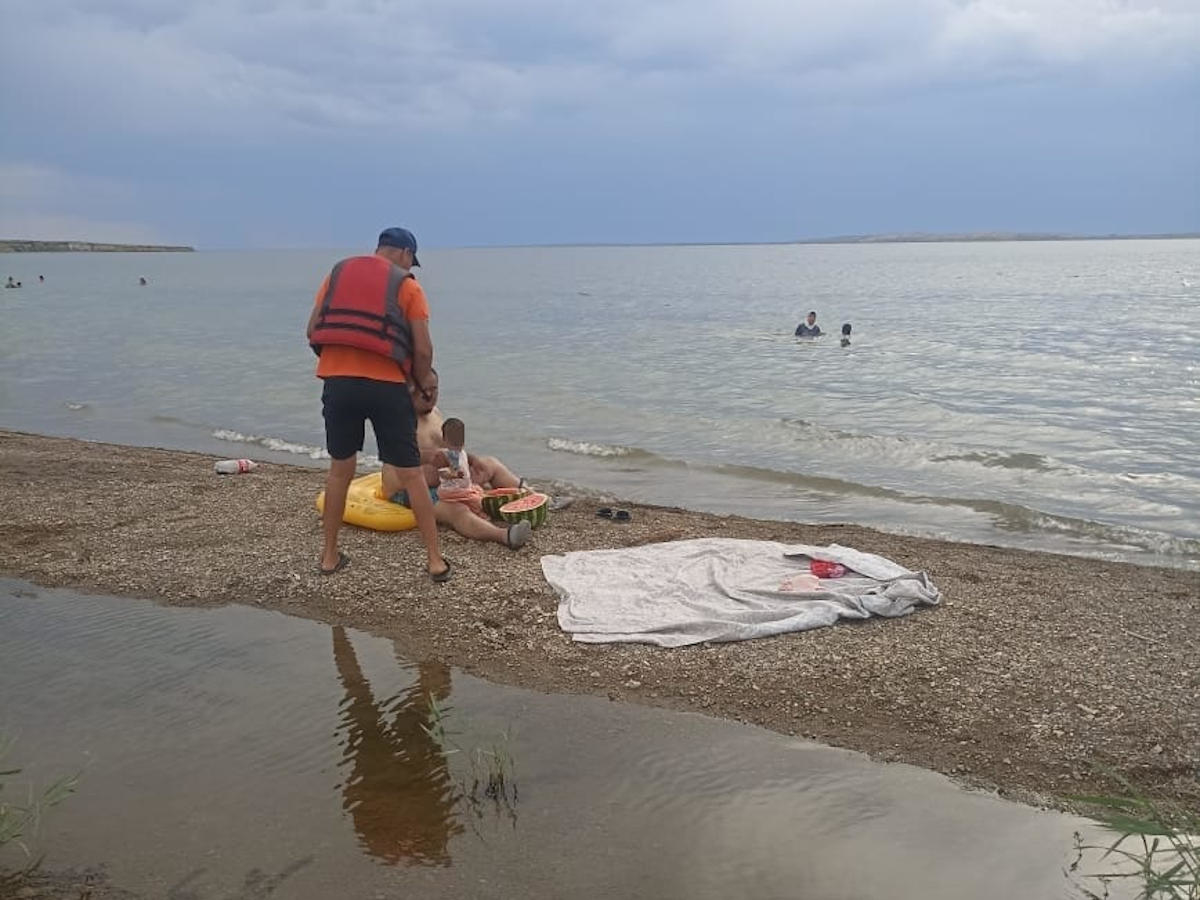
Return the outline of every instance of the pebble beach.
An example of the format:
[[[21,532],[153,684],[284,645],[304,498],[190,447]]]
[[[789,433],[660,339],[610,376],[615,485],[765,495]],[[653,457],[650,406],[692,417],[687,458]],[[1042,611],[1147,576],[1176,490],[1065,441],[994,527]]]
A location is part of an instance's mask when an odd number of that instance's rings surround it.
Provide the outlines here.
[[[414,533],[384,534],[347,527],[342,540],[353,564],[332,578],[316,572],[320,522],[312,500],[323,485],[323,469],[266,463],[246,475],[218,477],[209,456],[0,431],[0,573],[40,585],[151,599],[167,606],[253,605],[328,623],[350,625],[394,640],[411,660],[439,660],[490,680],[553,692],[600,695],[612,700],[700,712],[944,772],[966,784],[1037,804],[1070,807],[1069,795],[1114,791],[1114,773],[1154,799],[1200,808],[1200,573],[898,535],[850,525],[809,525],[710,515],[682,509],[630,505],[629,523],[606,521],[594,513],[614,498],[580,495],[567,509],[555,512],[521,552],[467,541],[443,530],[443,548],[457,568],[452,582],[435,586],[425,577],[421,547]],[[875,619],[761,640],[667,650],[641,645],[574,644],[556,625],[557,598],[540,571],[541,555],[717,535],[788,542],[853,546],[928,572],[942,592],[942,604],[898,620]]]

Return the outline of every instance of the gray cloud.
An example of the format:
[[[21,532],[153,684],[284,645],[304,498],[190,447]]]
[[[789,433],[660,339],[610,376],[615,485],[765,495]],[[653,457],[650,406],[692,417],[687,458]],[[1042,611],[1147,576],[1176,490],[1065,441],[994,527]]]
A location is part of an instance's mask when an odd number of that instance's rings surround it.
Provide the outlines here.
[[[848,0],[835,6],[809,0],[614,0],[601,10],[569,11],[546,0],[515,0],[501,8],[482,0],[448,0],[440,5],[346,0],[302,4],[224,0],[202,4],[49,0],[42,3],[19,2],[9,12],[2,66],[7,84],[33,85],[32,95],[93,127],[121,128],[143,133],[251,135],[287,130],[462,130],[536,116],[545,110],[573,110],[601,117],[658,110],[739,93],[747,103],[791,94],[825,102],[848,96],[1088,68],[1145,78],[1196,64],[1190,54],[1200,42],[1200,11],[1184,0],[975,0]]]
[[[75,175],[41,164],[0,161],[0,236],[18,238],[56,240],[69,239],[124,242],[154,242],[160,240],[159,232],[152,226],[138,222],[113,220],[88,214],[86,208],[110,208],[128,205],[132,199],[129,187],[118,180]]]
[[[1195,139],[1195,120],[1178,115],[1200,85],[1200,6],[1196,0],[743,0],[612,0],[602,7],[566,5],[559,0],[445,0],[436,4],[397,0],[208,0],[8,0],[0,40],[0,82],[9,166],[0,165],[0,193],[10,226],[109,235],[156,228],[175,241],[230,244],[339,240],[363,219],[382,220],[399,206],[449,240],[675,239],[784,238],[803,233],[945,227],[1076,228],[1193,228],[1195,159],[1180,149]]]

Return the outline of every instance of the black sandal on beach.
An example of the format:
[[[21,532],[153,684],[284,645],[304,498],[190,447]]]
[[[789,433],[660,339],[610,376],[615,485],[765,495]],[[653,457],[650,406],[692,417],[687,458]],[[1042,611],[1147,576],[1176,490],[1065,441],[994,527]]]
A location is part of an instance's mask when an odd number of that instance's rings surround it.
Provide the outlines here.
[[[611,519],[613,516],[613,510],[608,507],[602,507],[597,510],[596,515],[602,518]]]
[[[334,574],[348,566],[350,562],[350,558],[345,552],[339,552],[338,561],[332,568],[325,568],[319,566],[318,570],[321,576],[328,576]]]
[[[628,510],[618,509],[613,512],[612,520],[619,522],[627,522],[631,521],[631,515]]]
[[[452,574],[453,567],[451,561],[446,558],[442,558],[446,565],[445,569],[438,573],[430,573],[430,579],[435,583],[444,583],[448,581]]]

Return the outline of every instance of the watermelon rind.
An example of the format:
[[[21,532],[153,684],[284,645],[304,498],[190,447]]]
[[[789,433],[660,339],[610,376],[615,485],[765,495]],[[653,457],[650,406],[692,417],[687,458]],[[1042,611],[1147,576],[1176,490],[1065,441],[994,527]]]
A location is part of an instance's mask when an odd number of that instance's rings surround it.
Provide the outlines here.
[[[509,488],[497,488],[485,491],[481,499],[482,509],[490,518],[497,521],[501,520],[500,508],[505,504],[528,495],[529,492],[515,487]]]
[[[499,512],[502,519],[509,523],[514,523],[524,520],[529,521],[533,529],[541,526],[546,520],[548,514],[550,498],[544,494],[533,492],[524,497],[506,503],[500,507]]]

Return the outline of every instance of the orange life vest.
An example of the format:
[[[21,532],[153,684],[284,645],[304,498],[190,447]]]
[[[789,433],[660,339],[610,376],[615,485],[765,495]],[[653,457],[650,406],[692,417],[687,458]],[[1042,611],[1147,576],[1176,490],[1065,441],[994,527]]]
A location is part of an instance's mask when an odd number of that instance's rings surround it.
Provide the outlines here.
[[[315,326],[310,337],[310,345],[319,356],[323,345],[332,344],[351,346],[394,359],[407,371],[412,356],[412,338],[410,325],[399,302],[402,283],[413,275],[380,256],[371,255],[346,258],[333,267]]]

